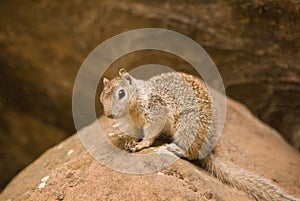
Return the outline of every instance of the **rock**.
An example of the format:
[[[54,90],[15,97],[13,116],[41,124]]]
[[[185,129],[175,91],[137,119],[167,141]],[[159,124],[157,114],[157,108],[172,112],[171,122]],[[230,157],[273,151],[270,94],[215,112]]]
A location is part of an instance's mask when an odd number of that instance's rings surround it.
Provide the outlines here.
[[[185,160],[179,159],[169,167],[158,172],[147,174],[129,174],[115,171],[97,162],[83,147],[77,135],[74,135],[46,152],[38,159],[22,171],[4,190],[0,196],[0,200],[16,199],[21,200],[127,200],[137,199],[158,200],[229,200],[250,200],[245,193],[234,189],[227,185],[223,184],[195,164]],[[253,171],[271,179],[285,191],[296,196],[300,197],[300,174],[298,170],[300,163],[299,153],[290,147],[275,130],[257,120],[245,107],[238,103],[228,99],[228,109],[225,128],[221,139],[225,152],[225,157],[247,170]],[[113,121],[103,117],[99,120],[106,134],[111,133]],[[235,151],[231,153],[231,147],[235,147]],[[72,154],[68,156],[69,150],[73,150]]]
[[[17,174],[21,169],[35,159],[45,150],[56,144],[60,141],[66,138],[67,134],[66,132],[60,129],[53,126],[49,125],[37,118],[28,114],[17,111],[11,109],[7,109],[3,110],[0,109],[0,144],[1,142],[0,151],[1,158],[0,169],[0,176],[1,180],[0,184],[0,188],[4,188],[4,185],[8,183],[13,175]]]

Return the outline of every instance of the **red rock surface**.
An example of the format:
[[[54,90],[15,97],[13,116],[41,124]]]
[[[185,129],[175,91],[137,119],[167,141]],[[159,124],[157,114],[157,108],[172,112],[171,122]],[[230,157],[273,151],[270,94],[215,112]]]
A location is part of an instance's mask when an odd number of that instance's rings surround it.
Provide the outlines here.
[[[83,200],[214,200],[218,201],[225,200],[237,201],[244,200],[251,200],[242,192],[225,185],[196,165],[181,159],[159,173],[137,175],[122,173],[108,168],[100,164],[84,149],[77,135],[74,135],[46,152],[39,158],[20,173],[4,190],[0,196],[0,200]],[[296,196],[300,197],[300,174],[299,170],[300,162],[300,154],[286,143],[280,135],[273,129],[257,120],[245,107],[238,103],[228,99],[228,108],[225,128],[221,139],[225,152],[225,157],[237,164],[242,168],[259,173],[272,180],[285,191]],[[106,134],[112,131],[112,122],[102,117],[99,122],[104,125]],[[39,188],[41,181],[45,176],[49,176],[44,188]]]

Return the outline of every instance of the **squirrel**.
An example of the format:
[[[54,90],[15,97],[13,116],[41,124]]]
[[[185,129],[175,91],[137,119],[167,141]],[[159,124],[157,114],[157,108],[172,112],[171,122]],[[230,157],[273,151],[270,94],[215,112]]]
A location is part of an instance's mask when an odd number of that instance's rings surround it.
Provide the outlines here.
[[[135,152],[151,146],[158,137],[162,134],[166,134],[172,139],[171,143],[167,145],[167,149],[179,157],[189,160],[199,160],[202,167],[224,183],[243,191],[256,200],[273,201],[300,201],[300,199],[295,198],[285,193],[278,187],[269,180],[253,173],[242,169],[234,164],[221,157],[221,152],[218,144],[214,143],[216,140],[214,129],[216,120],[213,114],[213,101],[208,89],[203,80],[195,76],[180,72],[176,72],[164,73],[153,77],[146,81],[136,79],[132,76],[124,69],[119,69],[119,76],[111,80],[103,77],[103,82],[104,86],[100,96],[100,101],[104,108],[104,114],[109,118],[119,119],[126,116],[130,118],[137,130],[142,130],[142,132],[137,132],[131,131],[130,135],[140,141],[135,143],[131,143],[130,151]],[[209,153],[205,153],[208,149]]]

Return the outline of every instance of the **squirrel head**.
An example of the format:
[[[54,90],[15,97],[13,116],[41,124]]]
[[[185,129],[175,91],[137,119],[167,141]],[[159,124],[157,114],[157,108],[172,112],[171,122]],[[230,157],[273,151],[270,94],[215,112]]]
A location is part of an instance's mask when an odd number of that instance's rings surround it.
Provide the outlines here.
[[[136,79],[131,76],[127,71],[123,68],[119,70],[119,76],[111,80],[107,79],[108,78],[103,78],[103,82],[104,86],[103,90],[100,96],[100,100],[103,105],[105,115],[110,118],[114,118],[116,119],[121,117],[126,114],[128,114],[128,110],[129,106],[128,105],[130,101],[134,95],[136,91]]]

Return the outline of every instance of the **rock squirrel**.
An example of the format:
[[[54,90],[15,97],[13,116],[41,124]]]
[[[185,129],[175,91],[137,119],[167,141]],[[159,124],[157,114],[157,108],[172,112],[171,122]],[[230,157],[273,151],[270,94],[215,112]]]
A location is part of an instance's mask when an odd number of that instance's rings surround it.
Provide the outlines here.
[[[150,147],[161,134],[166,134],[173,140],[166,148],[179,157],[191,160],[200,160],[201,166],[223,182],[244,191],[256,200],[275,201],[289,200],[292,201],[300,200],[284,193],[275,185],[269,180],[248,171],[242,169],[233,164],[222,157],[218,147],[214,142],[216,137],[214,132],[215,120],[213,116],[213,101],[208,89],[203,80],[194,76],[179,72],[174,72],[157,75],[146,81],[136,79],[127,73],[125,69],[120,69],[119,76],[111,80],[103,79],[104,88],[100,96],[100,100],[104,107],[104,112],[107,117],[117,119],[126,116],[130,118],[136,128],[142,130],[142,132],[131,131],[130,135],[135,138],[141,140],[130,147],[130,151],[135,152],[147,147]],[[209,149],[208,154],[203,153]]]

